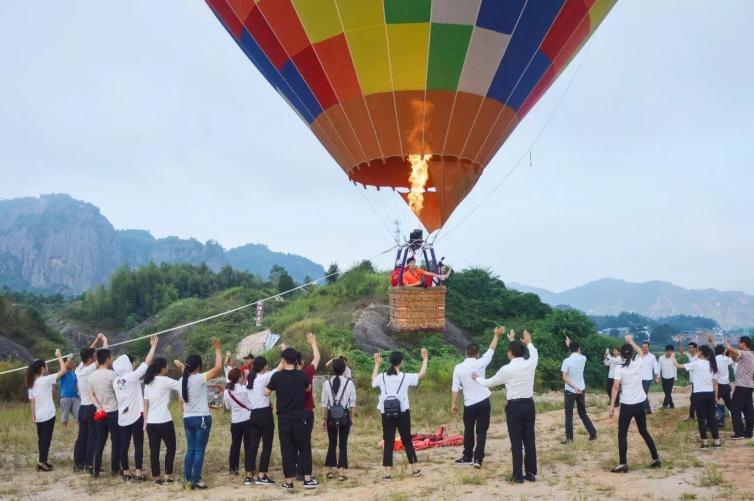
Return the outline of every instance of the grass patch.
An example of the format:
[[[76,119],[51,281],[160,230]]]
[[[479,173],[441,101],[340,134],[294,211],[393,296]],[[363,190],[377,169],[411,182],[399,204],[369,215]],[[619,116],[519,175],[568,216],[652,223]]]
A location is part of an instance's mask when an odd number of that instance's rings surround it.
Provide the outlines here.
[[[722,473],[716,464],[710,462],[705,468],[705,474],[701,477],[699,485],[703,487],[707,487],[720,486],[724,484]]]

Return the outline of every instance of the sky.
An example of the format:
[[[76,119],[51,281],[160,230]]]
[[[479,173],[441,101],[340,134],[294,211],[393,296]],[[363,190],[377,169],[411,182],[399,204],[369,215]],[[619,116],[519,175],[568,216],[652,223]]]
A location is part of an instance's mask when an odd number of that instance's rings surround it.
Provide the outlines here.
[[[274,250],[301,254],[326,265],[334,260],[345,267],[393,246],[391,219],[399,218],[406,232],[416,224],[401,201],[354,187],[304,124],[253,67],[202,1],[167,0],[32,2],[25,0],[2,0],[0,10],[0,199],[63,192],[96,205],[116,228],[144,228],[156,235],[215,239],[228,249],[249,242],[265,243]],[[503,279],[558,291],[608,276],[634,281],[667,280],[685,287],[741,290],[754,294],[754,68],[750,50],[754,2],[747,0],[620,0],[589,43],[498,152],[470,196],[460,205],[437,240],[438,252],[457,268],[475,265],[489,267]],[[531,155],[500,185],[502,178],[531,147]],[[391,266],[392,253],[373,258],[381,268]]]

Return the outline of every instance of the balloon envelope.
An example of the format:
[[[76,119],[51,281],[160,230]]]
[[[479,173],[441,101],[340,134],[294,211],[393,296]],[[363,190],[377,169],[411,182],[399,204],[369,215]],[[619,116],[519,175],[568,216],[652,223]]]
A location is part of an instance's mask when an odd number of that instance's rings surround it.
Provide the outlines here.
[[[300,116],[352,181],[371,186],[409,190],[410,155],[431,155],[423,210],[417,215],[430,232],[441,227],[475,185],[481,173],[518,124],[597,28],[617,0],[207,0],[208,5],[258,70]]]

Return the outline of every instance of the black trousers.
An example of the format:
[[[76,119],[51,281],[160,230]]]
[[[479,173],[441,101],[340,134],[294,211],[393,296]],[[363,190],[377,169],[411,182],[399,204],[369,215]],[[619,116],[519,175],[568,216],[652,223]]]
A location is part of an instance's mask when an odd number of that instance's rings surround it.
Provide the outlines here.
[[[278,416],[278,430],[281,453],[283,464],[283,471],[285,478],[291,478],[296,476],[297,470],[302,472],[303,475],[311,475],[312,467],[312,461],[310,437],[308,430],[306,419],[302,418],[293,418],[286,416]]]
[[[636,404],[621,404],[619,413],[618,432],[619,460],[620,464],[627,464],[627,433],[632,419],[636,421],[637,428],[650,451],[651,456],[653,460],[658,458],[657,450],[654,442],[647,429],[645,403],[641,402]]]
[[[334,467],[348,469],[348,439],[351,426],[350,417],[347,420],[347,424],[340,426],[335,426],[328,421],[327,427],[328,439],[328,449],[324,466],[336,468]],[[336,459],[336,448],[338,453]]]
[[[661,378],[663,392],[664,392],[663,408],[674,408],[674,403],[672,399],[672,390],[674,386],[675,378]]]
[[[694,403],[696,407],[696,412],[698,427],[701,439],[707,440],[707,427],[710,428],[713,439],[719,439],[718,427],[715,415],[716,404],[713,392],[695,392]]]
[[[509,401],[506,406],[506,418],[509,437],[511,445],[513,473],[514,479],[523,479],[524,471],[528,474],[537,474],[536,442],[535,437],[535,420],[536,416],[534,402],[532,398],[518,399]],[[525,454],[521,451],[523,447]]]
[[[572,441],[573,439],[573,408],[575,403],[577,408],[577,412],[590,437],[596,437],[596,430],[587,413],[585,402],[585,397],[584,393],[578,394],[567,391],[564,391],[565,415],[565,423],[566,439]]]
[[[690,396],[689,417],[689,418],[694,419],[695,417],[695,413],[696,411],[694,401],[695,401],[693,388],[694,390],[693,384],[691,384],[691,388],[692,392]]]
[[[650,403],[649,398],[649,390],[652,383],[652,380],[642,380],[642,386],[647,397],[644,403],[646,412],[651,413],[652,412]]]
[[[752,395],[753,389],[740,386],[736,386],[732,396],[731,403],[732,408],[731,412],[734,431],[735,434],[745,436],[751,438],[754,430],[754,406],[752,403]],[[745,421],[745,429],[742,419],[742,414]]]
[[[312,472],[311,461],[309,461],[308,471],[305,470],[306,462],[302,460],[301,456],[305,452],[299,449],[297,456],[296,462],[297,466],[296,473],[298,475],[311,475]],[[314,411],[306,411],[305,420],[305,425],[309,440],[309,444],[311,444],[311,437],[313,432],[314,422]],[[308,455],[311,457],[311,445]]]
[[[268,473],[275,427],[271,406],[259,409],[254,409],[251,411],[249,448],[247,452],[247,458],[250,458],[250,472],[256,471],[256,459],[260,441],[262,442],[262,450],[259,463],[259,473]]]
[[[718,398],[723,400],[724,403],[728,410],[732,413],[732,398],[731,400],[732,390],[730,384],[718,384]]]
[[[134,452],[135,468],[140,471],[143,466],[143,455],[144,429],[143,416],[140,416],[138,420],[127,426],[120,426],[120,432],[121,438],[120,451],[121,463],[123,470],[129,470],[129,451],[131,439],[133,438],[134,446]]]
[[[401,413],[397,421],[386,417],[383,413],[382,418],[382,425],[384,445],[383,450],[383,466],[388,467],[393,467],[393,455],[396,431],[397,430],[401,438],[407,457],[409,464],[414,464],[418,462],[417,456],[411,438],[411,423],[410,410]]]
[[[231,442],[229,456],[229,470],[235,472],[239,471],[240,454],[241,446],[243,443],[245,460],[244,466],[246,472],[253,472],[252,463],[249,452],[250,438],[250,420],[237,423],[232,423],[230,428],[231,436]]]
[[[39,454],[38,459],[38,463],[47,463],[50,448],[53,435],[54,427],[56,418],[54,417],[46,421],[36,423],[38,439],[38,450]]]
[[[104,449],[109,434],[111,441],[111,471],[117,474],[120,470],[120,448],[121,440],[120,431],[118,423],[118,411],[107,412],[107,418],[96,423],[96,427],[97,433],[96,438],[94,458],[94,472],[98,473],[101,468]]]
[[[74,449],[74,464],[77,466],[92,466],[96,439],[96,429],[94,421],[95,405],[82,405],[79,409],[78,419],[79,427]]]
[[[486,437],[490,422],[491,406],[489,398],[472,405],[464,407],[463,417],[464,427],[464,446],[463,457],[467,459],[472,459],[481,464],[484,458],[485,454]],[[476,438],[476,450],[474,449],[475,445],[475,436]]]
[[[614,379],[612,378],[607,378],[606,387],[606,389],[609,399],[612,400],[612,390],[614,383]]]
[[[150,450],[150,462],[152,475],[155,479],[161,475],[160,460],[160,452],[161,442],[164,442],[166,447],[165,460],[165,471],[166,475],[172,475],[176,450],[176,436],[173,420],[163,423],[147,424],[147,433]]]

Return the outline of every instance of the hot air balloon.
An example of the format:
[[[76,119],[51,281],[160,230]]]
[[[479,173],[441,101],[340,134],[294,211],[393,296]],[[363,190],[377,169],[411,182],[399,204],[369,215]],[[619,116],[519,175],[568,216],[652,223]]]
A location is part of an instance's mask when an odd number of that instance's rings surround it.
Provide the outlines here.
[[[496,152],[604,19],[616,0],[206,0],[213,12],[254,65],[305,122],[353,183],[396,189],[429,232],[442,228],[460,202],[467,196]]]

